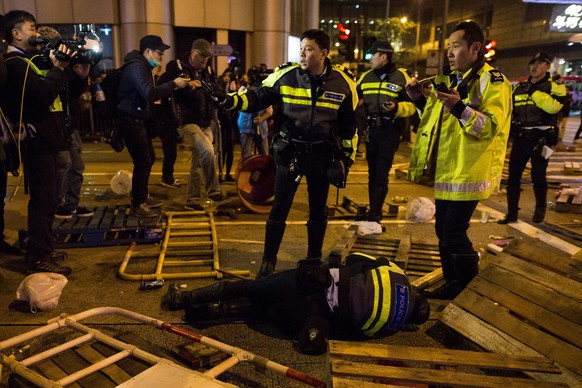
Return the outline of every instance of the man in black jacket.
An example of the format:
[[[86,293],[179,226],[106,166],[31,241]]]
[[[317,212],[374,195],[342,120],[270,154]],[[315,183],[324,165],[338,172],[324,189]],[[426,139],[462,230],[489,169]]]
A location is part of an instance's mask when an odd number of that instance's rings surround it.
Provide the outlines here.
[[[198,39],[193,42],[190,52],[182,58],[168,63],[167,68],[167,76],[175,77],[181,74],[190,78],[192,87],[185,88],[175,93],[175,99],[179,112],[179,123],[178,132],[191,146],[192,151],[191,166],[186,202],[186,208],[194,210],[204,210],[200,202],[204,195],[214,201],[220,201],[224,199],[218,179],[216,168],[216,160],[213,142],[213,132],[211,124],[215,118],[215,107],[210,95],[201,86],[201,81],[216,84],[215,74],[208,64],[208,60],[211,55],[209,42],[203,39]],[[205,183],[205,195],[201,191],[203,178]]]
[[[164,301],[170,310],[186,309],[186,320],[191,323],[200,323],[240,317],[248,312],[273,322],[288,335],[298,338],[299,350],[304,353],[320,354],[326,351],[325,341],[327,337],[352,339],[390,336],[408,324],[423,324],[429,317],[431,307],[425,298],[414,291],[404,271],[384,257],[376,258],[360,253],[353,253],[346,258],[346,265],[339,268],[331,268],[305,260],[300,261],[297,269],[288,270],[261,279],[232,282],[223,282],[188,292],[180,290],[172,284]]]
[[[30,190],[30,197],[28,205],[28,222],[29,244],[27,256],[27,273],[44,272],[53,272],[67,275],[71,273],[71,268],[58,264],[52,256],[53,246],[52,225],[56,209],[56,173],[57,151],[68,149],[64,133],[64,116],[61,101],[58,94],[65,84],[65,69],[70,62],[55,57],[56,50],[51,50],[50,57],[53,66],[48,70],[41,70],[30,60],[36,52],[35,48],[29,40],[38,36],[35,17],[26,11],[16,10],[7,13],[4,18],[5,28],[5,36],[9,45],[6,60],[8,79],[6,88],[2,89],[0,100],[4,113],[16,129],[20,128],[26,137],[25,141],[26,149],[24,162]],[[73,54],[62,44],[58,49],[65,58]]]
[[[138,217],[146,218],[157,217],[163,203],[150,197],[148,193],[148,184],[151,168],[155,160],[155,155],[152,140],[148,135],[145,123],[150,116],[150,107],[155,101],[169,96],[174,88],[184,88],[188,83],[189,79],[178,77],[157,87],[154,83],[151,69],[160,66],[164,51],[171,47],[166,45],[158,35],[146,35],[140,41],[140,51],[134,50],[128,53],[124,59],[125,63],[121,78],[117,95],[117,121],[116,125],[133,160],[132,193],[133,214]]]

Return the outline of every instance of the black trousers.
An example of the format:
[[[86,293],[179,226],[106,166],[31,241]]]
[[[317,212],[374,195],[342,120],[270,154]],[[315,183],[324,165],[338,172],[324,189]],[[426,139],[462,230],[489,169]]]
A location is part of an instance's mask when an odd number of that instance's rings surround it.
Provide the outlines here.
[[[159,131],[159,135],[162,145],[163,156],[162,171],[162,179],[168,183],[173,183],[175,179],[174,174],[174,167],[177,157],[177,139],[178,135],[176,127],[172,125],[161,123]]]
[[[250,281],[230,282],[224,282],[224,292],[225,300],[243,297],[248,297],[251,301],[253,312],[262,318],[267,319],[275,324],[288,335],[297,336],[300,332],[306,319],[311,316],[330,317],[330,311],[323,289],[301,280],[300,270],[294,269],[277,273],[273,275]]]
[[[32,264],[39,259],[53,251],[53,239],[52,226],[57,206],[56,193],[56,178],[57,152],[53,153],[37,155],[29,153],[26,158],[26,171],[28,178],[30,197],[28,204],[28,227],[29,239],[28,262]]]
[[[147,129],[143,122],[129,118],[118,119],[117,124],[123,139],[132,159],[133,163],[132,190],[132,205],[137,206],[145,202],[148,195],[148,182],[152,166],[155,160],[155,153],[151,138],[148,135]]]
[[[394,125],[386,127],[370,127],[368,133],[368,139],[366,145],[366,157],[368,165],[368,185],[370,205],[370,216],[375,218],[380,221],[382,213],[382,207],[388,192],[388,178],[395,154],[399,146],[401,132],[398,126]]]
[[[5,165],[3,161],[0,161],[0,199],[1,197],[0,205],[0,240],[4,240],[5,236],[4,234],[5,228],[4,212],[5,208],[5,198],[7,194],[7,174],[5,171]]]
[[[471,254],[475,253],[472,243],[467,234],[469,228],[472,215],[478,204],[479,200],[469,201],[461,201],[439,200],[435,200],[436,210],[435,219],[436,217],[435,227],[436,233],[440,243],[444,243],[447,249],[450,254]]]
[[[531,178],[535,188],[543,189],[547,188],[547,184],[546,173],[548,165],[548,160],[541,155],[541,147],[538,139],[529,139],[518,137],[514,137],[513,142],[512,149],[510,154],[509,171],[507,186],[519,189],[521,185],[521,179],[528,160],[531,160]]]
[[[305,177],[307,181],[309,208],[309,222],[320,223],[327,222],[327,210],[326,206],[329,189],[329,182],[327,176],[327,171],[331,162],[331,147],[324,147],[309,153],[300,153],[298,157],[299,169]],[[274,190],[275,196],[272,208],[269,217],[270,221],[285,222],[292,205],[295,194],[300,182],[291,182],[290,176],[289,167],[278,163]]]

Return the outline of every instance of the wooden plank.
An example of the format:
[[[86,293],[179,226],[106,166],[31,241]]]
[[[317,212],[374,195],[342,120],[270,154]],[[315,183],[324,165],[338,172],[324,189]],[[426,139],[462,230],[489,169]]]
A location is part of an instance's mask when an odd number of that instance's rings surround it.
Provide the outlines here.
[[[481,277],[477,277],[469,284],[468,288],[481,295],[485,295],[496,303],[509,309],[511,313],[519,315],[527,321],[524,325],[532,323],[544,329],[555,336],[569,342],[579,348],[582,348],[582,326],[572,322],[526,299],[507,290],[501,286],[491,283]]]
[[[69,375],[60,368],[50,359],[46,359],[34,365],[34,368],[38,369],[47,379],[54,381],[58,381],[58,380],[68,376]],[[82,386],[77,383],[72,384],[66,386],[68,387],[79,388]]]
[[[443,279],[443,275],[442,268],[439,268],[435,270],[420,278],[413,281],[411,285],[419,290],[423,290],[439,281]]]
[[[567,278],[555,272],[512,256],[503,254],[495,256],[488,254],[490,262],[495,264],[507,270],[521,275],[528,279],[555,290],[575,300],[582,301],[582,283],[572,279]]]
[[[89,366],[89,364],[72,350],[67,350],[52,357],[52,360],[69,375]],[[115,387],[116,385],[104,375],[98,372],[95,372],[76,381],[82,386],[90,388],[95,387],[103,388],[110,387]]]
[[[115,215],[112,225],[112,229],[122,229],[124,226],[124,222],[126,218],[127,206],[119,206]]]
[[[450,303],[440,315],[439,319],[445,324],[468,339],[485,349],[492,352],[498,353],[531,356],[543,356],[543,355],[484,321],[463,310],[457,305]],[[550,381],[567,384],[571,386],[582,386],[582,376],[578,375],[558,364],[558,366],[562,371],[562,375],[528,372],[524,372],[537,380]]]
[[[133,357],[131,358],[126,358],[119,361],[115,364],[117,365],[131,376],[136,376],[140,373],[148,369],[151,365],[139,359]],[[118,351],[114,349],[103,343],[97,342],[91,345],[91,346],[106,357],[108,357],[118,352]]]
[[[111,229],[111,224],[113,219],[115,215],[116,207],[114,206],[108,206],[106,210],[104,216],[100,225],[98,226],[102,229],[107,230]]]
[[[504,253],[509,253],[516,257],[520,258],[525,261],[535,263],[546,268],[554,269],[557,272],[576,278],[577,280],[582,281],[582,268],[577,268],[572,266],[571,254],[565,252],[553,247],[549,247],[545,242],[536,240],[532,241],[528,239],[528,243],[520,242],[512,242],[509,246],[504,249]]]
[[[90,223],[88,224],[88,228],[93,229],[98,227],[99,226],[104,215],[105,211],[107,207],[101,206],[95,208],[94,215],[91,219]]]
[[[346,232],[336,243],[332,249],[328,259],[329,266],[333,268],[336,268],[345,263],[345,258],[349,253],[358,236],[357,235],[357,226],[351,226]]]
[[[395,262],[402,263],[402,269],[406,270],[408,263],[408,257],[411,245],[411,235],[412,234],[408,233],[401,238],[400,237],[400,242],[398,248],[395,258]]]
[[[480,375],[452,371],[417,368],[407,368],[369,364],[344,360],[337,360],[332,358],[332,373],[341,375],[384,378],[393,381],[400,381],[418,383],[440,384],[448,386],[474,387],[495,386],[534,387],[556,387],[558,386],[567,387],[567,385],[560,385],[553,382],[546,382],[527,379],[514,378]]]
[[[362,342],[329,341],[329,351],[331,356],[353,356],[369,358],[377,358],[407,362],[425,362],[438,365],[470,366],[480,368],[487,368],[503,370],[531,371],[549,373],[562,373],[553,361],[545,357],[515,356],[504,354],[432,348],[403,346]]]
[[[546,356],[577,373],[582,375],[582,364],[578,361],[582,359],[582,350],[543,331],[535,328],[524,323],[524,321],[515,317],[505,309],[495,305],[493,300],[481,296],[469,289],[465,289],[455,300],[456,303],[466,310],[478,317],[491,324]]]
[[[332,382],[332,387],[335,388],[393,388],[391,387],[398,388],[402,388],[402,385],[391,385],[369,382],[371,381],[366,381],[356,380],[338,377],[333,377]]]
[[[101,369],[101,372],[108,377],[117,385],[121,384],[126,381],[130,380],[133,377],[127,373],[117,365],[114,364]],[[76,349],[76,353],[78,354],[88,362],[91,364],[94,364],[106,358],[100,353],[90,346],[86,345]]]
[[[513,293],[539,305],[554,313],[558,314],[567,319],[579,325],[582,325],[582,304],[578,303],[556,291],[538,283],[532,282],[520,275],[506,270],[495,265],[489,265],[479,273],[479,277],[505,288]]]

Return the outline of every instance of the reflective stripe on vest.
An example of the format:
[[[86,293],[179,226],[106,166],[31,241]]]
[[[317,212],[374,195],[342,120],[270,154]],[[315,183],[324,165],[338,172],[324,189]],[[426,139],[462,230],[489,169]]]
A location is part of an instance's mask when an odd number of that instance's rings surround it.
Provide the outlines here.
[[[15,58],[19,58],[25,61],[33,70],[36,74],[44,78],[45,78],[49,70],[40,70],[30,59],[23,57],[19,56],[15,56],[7,59],[8,60]],[[57,93],[57,96],[50,106],[49,108],[50,112],[63,112],[63,105],[59,95]]]
[[[374,304],[371,315],[361,329],[367,336],[373,336],[379,331],[384,328],[395,331],[403,325],[409,309],[410,299],[409,289],[406,285],[400,284],[392,284],[390,274],[392,272],[404,274],[403,270],[394,265],[382,266],[372,271],[371,274],[374,287]],[[393,290],[396,295],[391,295]]]

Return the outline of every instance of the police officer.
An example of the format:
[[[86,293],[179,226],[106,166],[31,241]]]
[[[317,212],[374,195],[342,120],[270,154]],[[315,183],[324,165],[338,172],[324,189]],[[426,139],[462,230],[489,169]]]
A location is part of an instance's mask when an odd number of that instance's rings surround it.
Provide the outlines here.
[[[382,216],[382,207],[388,191],[388,176],[394,159],[394,155],[398,148],[404,124],[404,118],[411,116],[416,112],[416,108],[406,93],[405,86],[410,78],[404,69],[398,69],[392,61],[393,49],[389,42],[383,41],[376,41],[371,48],[373,55],[370,60],[371,69],[362,74],[358,82],[358,95],[360,99],[359,104],[364,106],[367,113],[368,127],[368,136],[366,146],[366,157],[368,164],[368,186],[370,209],[366,220],[380,223]]]
[[[412,151],[408,178],[415,182],[434,181],[436,212],[435,230],[439,241],[439,249],[445,284],[424,294],[430,298],[451,299],[460,293],[478,272],[479,255],[475,251],[467,234],[471,217],[480,199],[485,199],[499,189],[510,125],[511,111],[511,85],[501,73],[484,62],[483,44],[484,36],[479,25],[471,21],[458,24],[449,38],[448,60],[452,73],[448,75],[440,75],[435,78],[435,86],[425,98],[423,84],[414,79],[406,86],[410,97],[423,112],[415,143]]]
[[[360,253],[353,253],[346,258],[346,265],[339,268],[329,268],[323,265],[313,265],[312,261],[302,260],[297,268],[259,279],[234,282],[222,282],[196,290],[183,292],[175,285],[170,285],[169,291],[164,300],[170,310],[186,309],[186,320],[191,323],[240,317],[246,312],[272,321],[287,334],[298,338],[300,352],[320,354],[326,351],[325,340],[329,336],[336,338],[382,337],[392,335],[407,324],[422,324],[428,319],[430,312],[428,301],[421,295],[414,292],[404,271],[384,257],[376,258]]]
[[[326,205],[330,182],[340,186],[344,185],[348,166],[353,163],[356,132],[354,114],[358,101],[355,83],[351,74],[341,66],[331,64],[328,58],[330,43],[329,35],[320,30],[309,30],[301,34],[300,63],[287,63],[278,67],[262,84],[258,89],[226,95],[215,87],[212,91],[213,98],[225,108],[251,112],[256,112],[272,105],[281,104],[281,128],[273,140],[273,149],[277,167],[274,202],[267,223],[263,260],[258,276],[266,276],[274,271],[278,252],[286,226],[285,222],[291,207],[294,196],[303,175],[307,178],[309,199],[308,242],[307,258],[317,261],[321,259],[323,242],[327,224],[327,212]]]
[[[512,136],[513,144],[510,156],[507,195],[508,211],[506,215],[499,223],[504,224],[517,221],[518,217],[521,178],[527,162],[531,160],[531,175],[536,203],[535,209],[532,221],[537,224],[544,220],[546,209],[547,186],[546,173],[549,156],[546,152],[557,144],[558,136],[557,119],[566,98],[566,89],[564,83],[558,84],[551,78],[549,71],[552,60],[551,56],[545,52],[537,52],[529,63],[530,76],[527,81],[521,82],[515,86],[513,93],[513,103]]]

